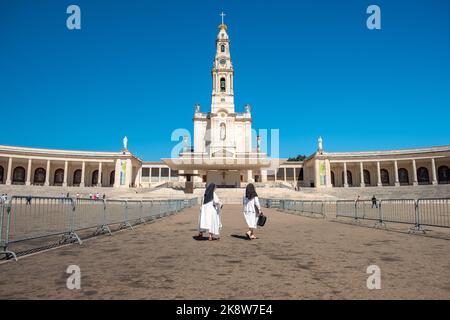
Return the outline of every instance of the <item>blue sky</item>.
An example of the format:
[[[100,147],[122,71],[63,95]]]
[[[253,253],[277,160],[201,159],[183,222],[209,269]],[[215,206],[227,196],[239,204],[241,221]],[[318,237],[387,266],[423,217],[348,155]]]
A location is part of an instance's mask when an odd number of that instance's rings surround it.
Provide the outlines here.
[[[246,103],[251,103],[254,129],[280,129],[280,156],[285,157],[315,152],[317,136],[323,135],[325,151],[352,151],[450,145],[450,0],[370,1],[355,0],[337,1],[312,0],[242,1],[193,0],[175,1],[113,0],[107,1],[65,0],[1,0],[0,7],[0,110],[3,117],[0,144],[65,149],[111,151],[121,150],[122,136],[127,135],[130,150],[144,160],[155,160],[169,156],[172,148],[171,133],[176,128],[192,129],[193,105],[198,102],[203,112],[210,109],[211,69],[215,51],[214,43],[220,21],[219,13],[225,10],[235,74],[236,111],[243,111]],[[66,9],[72,3],[81,7],[82,30],[71,31],[66,28]],[[372,3],[381,7],[382,30],[371,31],[366,28],[366,9]]]

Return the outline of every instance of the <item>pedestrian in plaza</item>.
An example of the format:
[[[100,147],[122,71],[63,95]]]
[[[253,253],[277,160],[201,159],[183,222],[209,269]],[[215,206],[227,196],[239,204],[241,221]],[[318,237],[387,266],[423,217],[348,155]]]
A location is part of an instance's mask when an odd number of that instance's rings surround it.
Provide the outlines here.
[[[243,211],[245,219],[249,229],[246,233],[248,240],[257,239],[256,235],[254,234],[254,230],[257,229],[257,224],[259,217],[262,213],[258,195],[253,184],[249,183],[246,188],[245,195],[243,199]]]
[[[377,200],[375,196],[376,195],[373,195],[372,200],[372,208],[378,208]]]
[[[215,192],[216,186],[214,183],[210,183],[207,187],[205,191],[203,201],[200,212],[199,217],[199,224],[198,228],[199,232],[198,236],[203,237],[203,232],[209,232],[209,240],[219,240],[220,238],[221,221],[220,216],[220,210],[222,207],[222,203]]]

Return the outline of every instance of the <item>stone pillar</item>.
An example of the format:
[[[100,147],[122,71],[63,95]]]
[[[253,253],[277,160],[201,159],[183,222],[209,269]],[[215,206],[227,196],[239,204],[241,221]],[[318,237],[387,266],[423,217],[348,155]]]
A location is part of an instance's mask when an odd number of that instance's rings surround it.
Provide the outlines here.
[[[261,170],[261,182],[265,183],[266,181],[267,183],[267,170]]]
[[[119,159],[116,160],[115,169],[114,187],[115,188],[119,188],[120,186],[120,180],[121,164],[121,160]]]
[[[283,168],[284,176],[284,182],[287,182],[286,169],[287,168]]]
[[[344,187],[348,188],[346,187],[348,187],[347,174],[347,165],[345,161],[344,164],[344,172],[343,177],[344,175]]]
[[[31,177],[32,163],[32,159],[28,159],[27,176],[26,184],[27,186],[31,185]]]
[[[7,185],[11,185],[12,181],[11,179],[12,171],[12,158],[11,156],[8,160],[8,163],[7,176],[5,184]]]
[[[380,186],[378,187],[382,186],[381,176],[380,163],[381,162],[377,161],[377,186]]]
[[[82,164],[82,169],[81,176],[80,187],[85,187],[85,161],[83,161]]]
[[[98,181],[97,185],[98,187],[102,187],[102,162],[99,162],[98,173]]]
[[[63,185],[61,186],[66,187],[67,187],[67,183],[68,171],[68,161],[65,161],[64,170],[64,172]]]
[[[142,177],[142,165],[141,168],[140,166],[138,170],[137,168],[137,173],[135,179],[135,186],[137,187],[141,187]],[[171,175],[171,171],[169,168],[169,178]]]
[[[413,186],[417,186],[418,184],[417,171],[416,167],[416,163],[415,159],[412,160],[413,174]]]
[[[125,187],[128,188],[130,187],[133,181],[132,179],[133,175],[133,170],[132,163],[131,159],[127,159],[126,162],[127,162],[126,173],[126,183]]]
[[[49,186],[50,184],[50,180],[49,182],[50,176],[50,160],[47,160],[46,173],[45,181],[44,186]]]
[[[364,176],[364,171],[363,162],[360,162],[360,185],[361,187],[365,187]]]
[[[398,164],[396,159],[394,162],[394,170],[395,182],[395,186],[400,186],[399,180],[398,169]]]
[[[438,184],[436,170],[435,159],[433,158],[431,159],[432,173],[432,183],[433,185],[437,185]]]
[[[158,182],[161,182],[161,167],[159,167],[158,170],[159,175],[158,178]]]

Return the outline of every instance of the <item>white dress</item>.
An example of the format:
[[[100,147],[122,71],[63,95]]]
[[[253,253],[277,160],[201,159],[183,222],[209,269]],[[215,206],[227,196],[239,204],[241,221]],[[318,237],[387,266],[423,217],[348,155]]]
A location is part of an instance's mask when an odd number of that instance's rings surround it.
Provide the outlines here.
[[[219,236],[222,225],[221,226],[220,208],[222,203],[214,191],[213,200],[207,203],[208,204],[203,204],[200,211],[199,222],[199,226],[198,228],[200,232],[207,232],[212,234],[215,236]]]
[[[245,219],[249,228],[255,229],[257,228],[258,214],[255,208],[256,205],[257,209],[261,212],[261,208],[258,197],[254,197],[254,198],[250,200],[244,196],[243,203],[243,211]]]

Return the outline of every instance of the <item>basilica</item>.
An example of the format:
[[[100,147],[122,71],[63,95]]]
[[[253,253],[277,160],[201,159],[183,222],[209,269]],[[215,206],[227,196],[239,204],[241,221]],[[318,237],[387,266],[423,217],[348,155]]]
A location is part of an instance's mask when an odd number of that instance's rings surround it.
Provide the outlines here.
[[[31,148],[0,145],[0,184],[72,187],[150,188],[163,184],[191,182],[195,187],[203,187],[208,183],[213,182],[220,187],[243,187],[246,183],[255,182],[263,184],[282,183],[293,187],[314,188],[390,186],[450,184],[450,146],[380,151],[352,152],[329,152],[324,149],[322,138],[318,138],[316,150],[302,161],[292,161],[268,156],[261,148],[261,137],[256,137],[256,146],[252,146],[252,115],[250,105],[243,106],[241,113],[236,110],[234,100],[234,71],[231,57],[230,40],[226,26],[222,19],[215,43],[216,49],[212,71],[212,84],[211,105],[209,110],[202,111],[199,105],[195,105],[193,120],[193,147],[186,143],[178,157],[166,158],[156,162],[143,161],[128,150],[128,139],[124,138],[122,150],[115,152],[96,152]]]

